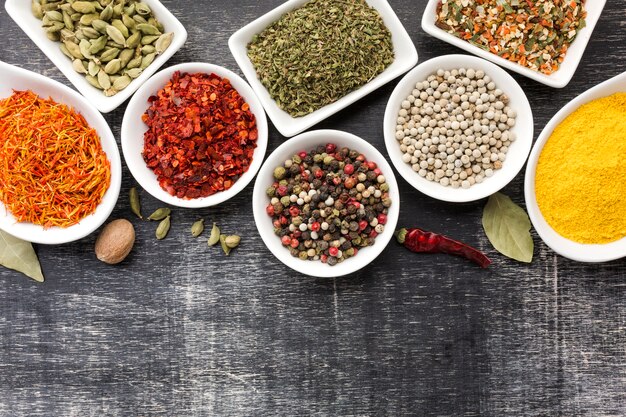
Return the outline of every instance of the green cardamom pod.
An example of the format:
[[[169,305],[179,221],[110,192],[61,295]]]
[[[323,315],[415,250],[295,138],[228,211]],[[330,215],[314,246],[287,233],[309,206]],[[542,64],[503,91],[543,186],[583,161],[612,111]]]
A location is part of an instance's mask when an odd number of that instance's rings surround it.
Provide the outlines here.
[[[81,74],[87,74],[87,70],[80,59],[75,59],[72,63],[73,69],[77,72]]]
[[[229,235],[231,236],[226,236],[224,240],[225,245],[229,248],[232,249],[236,248],[240,243],[241,239],[241,237],[237,235]]]
[[[222,249],[226,255],[227,256],[229,256],[231,249],[231,248],[226,245],[226,235],[220,235],[219,239],[221,246]]]
[[[191,233],[193,237],[197,237],[201,235],[204,230],[204,219],[200,219],[193,223],[192,227],[191,228]]]
[[[114,59],[110,61],[109,61],[104,68],[104,72],[110,75],[118,73],[121,69],[121,63],[120,59]]]
[[[104,94],[106,97],[110,97],[115,95],[119,92],[118,91],[112,88],[108,88],[110,89],[104,90]]]
[[[136,3],[133,3],[124,9],[123,15],[133,16],[136,12]]]
[[[75,59],[75,58],[69,51],[66,45],[62,43],[59,47],[63,54],[64,54],[70,58],[71,60]]]
[[[131,69],[138,68],[141,64],[142,60],[142,56],[140,55],[130,60],[126,66],[127,69]]]
[[[111,25],[107,25],[106,31],[110,38],[115,42],[121,45],[125,45],[126,41],[124,35],[115,27]]]
[[[141,209],[139,195],[137,190],[135,186],[130,189],[129,196],[129,200],[131,209],[134,214],[138,217],[143,220],[143,217],[141,213]]]
[[[60,32],[46,32],[46,37],[52,41],[57,42],[61,40]]]
[[[49,17],[44,14],[43,18],[42,19],[42,26],[46,27],[47,26],[51,26],[53,22],[53,21],[49,19]]]
[[[91,14],[86,14],[81,16],[79,20],[79,23],[85,26],[90,26],[93,21],[99,19],[100,15],[97,13],[93,13]]]
[[[208,246],[213,246],[217,244],[220,240],[220,230],[214,221],[212,228],[210,236],[208,240]]]
[[[136,25],[136,29],[140,31],[145,35],[161,35],[161,32],[154,26],[147,23],[140,23]]]
[[[85,14],[94,13],[96,10],[95,6],[91,2],[85,1],[76,1],[72,3],[71,2],[71,7],[77,12]]]
[[[42,6],[42,8],[44,12],[48,11],[55,10],[58,8],[58,3],[46,0],[40,2]]]
[[[108,21],[112,18],[113,14],[113,8],[111,4],[108,4],[102,11],[100,14],[100,19],[103,21]]]
[[[82,32],[87,38],[92,39],[96,39],[102,36],[102,34],[92,27],[86,26],[82,28],[81,27]]]
[[[163,53],[170,45],[172,41],[174,36],[174,32],[170,32],[162,35],[158,38],[155,44],[156,53],[159,54]]]
[[[91,46],[89,48],[89,53],[94,54],[95,54],[101,51],[106,45],[107,41],[107,37],[106,36],[102,36],[90,42]]]
[[[92,60],[90,60],[87,67],[89,75],[93,76],[93,77],[97,76],[98,72],[100,71],[100,67]]]
[[[167,235],[170,229],[170,216],[167,216],[160,222],[156,230],[155,234],[157,239],[160,240],[164,239]]]
[[[126,43],[129,48],[135,48],[139,45],[142,38],[142,36],[141,32],[137,31],[136,31],[128,37]]]
[[[71,18],[69,13],[68,13],[65,11],[62,12],[63,21],[65,25],[66,28],[70,30],[74,30],[74,23]]]
[[[139,24],[140,23],[147,23],[147,20],[140,15],[138,14],[136,14],[132,16],[133,20],[135,20],[135,22]]]
[[[145,56],[142,59],[140,67],[143,70],[145,70],[154,60],[156,56],[156,53],[152,53]]]
[[[74,42],[77,41],[76,36],[75,38],[74,32],[66,28],[65,28],[60,31],[60,37],[65,41],[70,41]]]
[[[91,26],[96,30],[102,34],[106,34],[106,29],[108,25],[104,20],[98,19],[96,19],[91,22]]]
[[[135,8],[136,12],[143,16],[145,16],[151,14],[151,10],[149,6],[147,4],[140,2],[135,4]]]
[[[141,52],[144,56],[145,55],[156,52],[156,48],[152,45],[145,45],[141,48]]]
[[[120,52],[120,48],[111,48],[101,53],[100,57],[100,61],[103,62],[108,62],[112,60],[113,59],[117,58]]]
[[[49,33],[58,32],[64,28],[65,26],[63,22],[60,22],[54,21],[51,26],[45,27],[44,28],[45,31]]]
[[[87,75],[86,74],[85,78],[89,84],[98,89],[103,89],[100,85],[97,78],[95,76]]]
[[[115,80],[112,85],[112,88],[118,92],[122,90],[128,86],[132,81],[132,80],[129,76],[125,75],[123,75],[116,79]]]
[[[154,43],[159,37],[159,35],[146,35],[142,37],[141,42],[142,45],[149,45]]]
[[[111,25],[118,29],[122,35],[123,35],[126,39],[130,34],[128,29],[120,19],[114,19],[111,21]]]
[[[133,69],[129,69],[124,73],[127,75],[132,79],[139,77],[139,75],[144,71],[139,68],[131,68]]]
[[[31,3],[31,9],[32,13],[36,18],[40,20],[42,19],[44,15],[41,4],[38,1],[34,0]]]
[[[158,221],[164,219],[171,214],[171,209],[169,208],[159,208],[148,217],[148,220],[154,220]]]
[[[91,45],[90,41],[84,39],[79,42],[79,48],[81,53],[85,58],[89,59],[93,57],[93,53],[92,55],[89,51],[90,47],[91,49]]]
[[[98,82],[102,89],[108,89],[111,87],[111,83],[108,73],[107,75],[105,71],[99,71],[98,75],[97,76]]]
[[[52,21],[64,22],[63,21],[63,15],[59,11],[53,10],[54,11],[49,11],[45,13],[45,16]]]
[[[113,7],[113,13],[112,17],[115,18],[120,18],[123,13],[124,3],[125,2],[120,2]]]
[[[80,59],[84,59],[84,57],[79,46],[75,43],[69,41],[65,41],[64,44],[69,53],[75,58]]]
[[[120,53],[118,57],[119,59],[121,64],[121,68],[125,68],[130,60],[134,57],[135,51],[132,49],[125,49],[120,52]]]
[[[130,30],[131,30],[135,29],[136,23],[128,14],[123,14],[121,17],[122,21],[126,27]]]

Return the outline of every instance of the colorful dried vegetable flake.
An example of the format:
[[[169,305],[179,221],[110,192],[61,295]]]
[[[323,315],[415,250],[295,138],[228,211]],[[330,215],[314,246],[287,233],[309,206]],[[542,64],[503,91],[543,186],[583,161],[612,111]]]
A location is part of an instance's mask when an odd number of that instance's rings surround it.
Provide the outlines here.
[[[437,7],[436,26],[487,51],[524,66],[545,74],[551,74],[558,70],[569,47],[585,24],[586,11],[584,7],[584,0],[442,0]]]
[[[228,189],[249,169],[257,143],[258,133],[255,116],[251,112],[248,104],[226,78],[222,78],[214,74],[192,74],[176,72],[165,87],[149,98],[150,107],[141,118],[149,126],[144,136],[143,157],[148,167],[154,171],[161,187],[170,194],[179,198],[192,199],[208,196]]]
[[[49,98],[44,100],[31,91],[15,91],[11,96],[0,101],[0,200],[18,222],[29,222],[46,227],[70,227],[95,211],[109,187],[111,178],[110,163],[102,148],[96,131],[88,125],[83,116],[74,110]]]

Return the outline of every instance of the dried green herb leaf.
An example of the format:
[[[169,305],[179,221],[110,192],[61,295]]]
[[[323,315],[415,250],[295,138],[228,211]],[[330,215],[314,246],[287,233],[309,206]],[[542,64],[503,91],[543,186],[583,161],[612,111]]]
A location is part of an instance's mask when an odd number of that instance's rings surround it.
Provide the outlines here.
[[[488,238],[496,250],[508,257],[522,262],[531,263],[533,256],[534,244],[530,232],[531,224],[528,216],[524,210],[513,202],[509,197],[500,193],[496,193],[490,197],[484,209],[482,221],[485,232]]]
[[[8,268],[13,269],[24,274],[38,282],[43,282],[44,278],[38,258],[30,242],[24,241],[0,230],[0,264]]]

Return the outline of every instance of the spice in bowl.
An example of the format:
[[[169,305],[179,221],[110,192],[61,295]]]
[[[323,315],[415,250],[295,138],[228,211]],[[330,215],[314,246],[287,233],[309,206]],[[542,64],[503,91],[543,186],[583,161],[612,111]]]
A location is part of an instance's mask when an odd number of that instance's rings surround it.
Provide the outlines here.
[[[102,200],[111,182],[110,162],[103,150],[97,132],[89,126],[82,115],[66,105],[60,104],[50,98],[44,99],[31,91],[15,91],[11,96],[0,101],[0,200],[18,222],[28,222],[48,228],[53,227],[68,227],[76,224],[95,211]]]
[[[439,69],[425,80],[417,83],[411,93],[401,104],[397,119],[395,136],[403,154],[402,158],[419,176],[444,186],[467,189],[491,176],[503,166],[509,146],[517,137],[510,129],[515,125],[517,114],[509,105],[509,98],[491,79],[483,70],[461,68],[449,70]]]
[[[150,7],[145,3],[136,0],[110,1],[32,0],[31,6],[34,16],[42,21],[42,26],[50,40],[60,42],[60,49],[71,60],[74,71],[84,75],[87,82],[94,87],[102,90],[106,96],[113,96],[125,88],[136,78],[162,53],[170,46],[175,33],[165,33],[163,25],[154,16]]]
[[[252,113],[249,105],[231,84],[229,80],[213,74],[200,73],[190,74],[177,71],[169,82],[155,95],[148,99],[150,106],[141,119],[149,126],[144,135],[143,158],[147,165],[156,175],[161,188],[170,194],[182,199],[192,199],[206,197],[230,188],[251,165],[258,138],[256,119]]]
[[[367,4],[366,0],[311,0],[299,8],[287,13],[252,39],[248,46],[247,53],[260,81],[278,106],[293,117],[304,116],[332,103],[369,82],[385,70],[394,60],[394,50],[391,34],[377,10]]]
[[[340,148],[331,143],[306,152],[302,151],[274,169],[274,183],[265,191],[270,200],[265,212],[273,219],[274,232],[293,256],[305,260],[320,261],[332,266],[356,255],[360,249],[374,244],[376,236],[384,231],[389,208],[392,203],[389,193],[389,185],[374,161],[369,161],[358,151],[346,147]]]
[[[626,182],[622,179],[626,170],[626,92],[616,94],[595,100],[580,107],[561,122],[554,130],[541,151],[536,168],[535,183],[536,200],[540,210],[547,223],[560,235],[575,242],[586,244],[602,244],[612,242],[626,237]]]
[[[565,1],[550,0],[440,0],[436,13],[436,26],[486,51],[544,74],[551,74],[558,70],[569,47],[585,24],[586,11],[584,5],[585,0],[571,0]]]

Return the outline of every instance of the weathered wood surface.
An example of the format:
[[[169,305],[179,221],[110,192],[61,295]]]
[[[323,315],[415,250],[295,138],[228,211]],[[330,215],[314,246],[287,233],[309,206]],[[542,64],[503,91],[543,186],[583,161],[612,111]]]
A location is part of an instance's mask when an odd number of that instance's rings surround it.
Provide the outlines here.
[[[322,281],[300,276],[278,263],[264,246],[256,230],[251,212],[251,186],[231,201],[209,210],[174,210],[172,231],[164,242],[153,239],[154,225],[133,220],[138,232],[137,246],[129,259],[115,268],[102,264],[93,257],[94,235],[69,245],[36,247],[48,281],[40,286],[11,271],[0,269],[0,416],[161,416],[248,415],[619,416],[626,415],[626,260],[586,266],[555,255],[534,235],[537,250],[532,265],[522,265],[498,255],[484,237],[480,223],[483,202],[456,205],[442,203],[423,196],[399,179],[402,194],[401,223],[444,232],[484,249],[496,262],[485,272],[456,257],[413,255],[392,243],[372,265],[351,277]],[[555,90],[515,75],[528,95],[535,115],[535,136],[563,104],[590,87],[626,70],[626,3],[609,0],[575,77],[567,88]],[[226,43],[233,31],[282,2],[278,0],[163,1],[188,28],[189,40],[167,65],[190,61],[212,62],[238,71]],[[345,130],[362,136],[383,150],[382,121],[386,101],[394,87],[392,83],[317,126]],[[65,78],[2,10],[0,14],[0,59],[66,82]],[[389,0],[418,47],[420,61],[459,50],[424,34],[419,25],[426,0]],[[188,235],[191,223],[201,216],[245,237],[240,249],[228,258]],[[125,166],[122,194],[113,216],[131,218],[126,196],[134,181]],[[517,202],[523,204],[523,175],[503,190]],[[117,138],[125,106],[106,116]],[[285,140],[272,127],[268,152]],[[146,212],[161,205],[145,193],[141,194]]]

